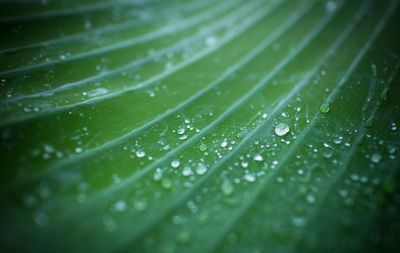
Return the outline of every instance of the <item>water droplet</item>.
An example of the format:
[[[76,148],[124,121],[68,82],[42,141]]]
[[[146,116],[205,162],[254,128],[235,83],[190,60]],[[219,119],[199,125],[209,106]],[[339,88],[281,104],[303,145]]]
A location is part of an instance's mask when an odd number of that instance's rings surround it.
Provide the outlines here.
[[[186,230],[179,232],[176,239],[179,243],[184,244],[185,244],[189,243],[191,239],[191,235],[190,231]]]
[[[241,165],[243,168],[247,168],[248,166],[248,162],[244,161],[242,163],[241,161]]]
[[[140,158],[145,156],[145,152],[143,150],[140,150],[136,151],[136,155],[139,159]]]
[[[49,144],[45,144],[44,147],[45,152],[50,153],[51,153],[55,152],[55,150],[53,146]]]
[[[292,218],[292,224],[297,227],[304,227],[306,224],[306,220],[302,217],[296,217]]]
[[[213,37],[208,37],[206,40],[207,47],[208,46],[214,46],[216,43],[216,38],[212,36]]]
[[[332,157],[333,155],[333,151],[332,150],[328,150],[324,152],[323,155],[324,157],[328,159]]]
[[[109,90],[104,88],[98,88],[93,90],[89,92],[88,91],[88,96],[91,97],[93,97],[106,94],[110,91]]]
[[[321,105],[320,108],[320,113],[324,114],[328,113],[330,109],[330,105],[327,103],[325,103]]]
[[[376,153],[372,155],[370,160],[374,163],[377,164],[381,161],[382,157],[382,155],[377,153]]]
[[[33,215],[33,219],[36,224],[40,227],[44,227],[48,225],[48,218],[46,214],[44,212],[40,211],[36,211]]]
[[[199,225],[203,225],[207,224],[209,220],[209,216],[207,212],[205,212],[200,214],[199,215],[199,216],[197,220],[197,222]]]
[[[78,153],[80,153],[84,150],[80,147],[76,147],[78,148],[75,148],[75,152]]]
[[[226,147],[228,143],[227,142],[225,139],[221,144],[221,147]]]
[[[338,145],[342,143],[342,138],[338,137],[340,138],[336,138],[333,140],[334,144],[337,144]]]
[[[275,132],[278,136],[282,136],[288,133],[289,131],[290,130],[288,125],[284,123],[279,123],[275,128]]]
[[[263,161],[263,158],[260,154],[256,154],[253,159],[256,161]]]
[[[249,182],[254,182],[256,178],[255,177],[253,174],[246,174],[244,177],[245,180]]]
[[[178,160],[174,160],[171,162],[171,166],[174,168],[175,168],[179,167],[180,163],[180,161]]]
[[[203,143],[199,145],[199,150],[203,152],[207,150],[207,145]]]
[[[181,135],[185,133],[185,129],[183,128],[179,128],[177,132],[180,136]]]
[[[221,186],[221,190],[223,194],[223,195],[228,196],[232,196],[234,192],[234,187],[230,180],[226,179],[224,179],[222,184]]]
[[[334,12],[337,7],[337,3],[334,1],[328,1],[325,6],[326,10],[326,11],[330,12]]]
[[[309,204],[311,204],[315,203],[315,197],[314,196],[310,194],[309,196],[308,194],[306,199]]]
[[[125,201],[121,200],[117,201],[114,205],[114,210],[118,212],[122,212],[126,210],[127,209],[127,205]]]
[[[207,171],[207,169],[205,165],[201,164],[199,164],[196,169],[196,174],[198,175],[202,175],[206,173]]]
[[[387,145],[387,151],[389,154],[393,154],[396,153],[397,149],[395,146],[393,146],[389,145],[388,147]]]
[[[155,181],[159,181],[162,177],[162,173],[163,175],[161,168],[157,168],[155,172],[154,173],[153,178]]]
[[[147,207],[147,203],[145,199],[139,199],[134,201],[134,205],[133,205],[135,210],[140,212],[145,211]]]
[[[164,178],[161,182],[162,187],[165,189],[170,189],[172,186],[172,181],[169,179],[168,178]]]
[[[183,176],[189,176],[193,174],[193,173],[190,167],[187,166],[183,168],[182,173]]]

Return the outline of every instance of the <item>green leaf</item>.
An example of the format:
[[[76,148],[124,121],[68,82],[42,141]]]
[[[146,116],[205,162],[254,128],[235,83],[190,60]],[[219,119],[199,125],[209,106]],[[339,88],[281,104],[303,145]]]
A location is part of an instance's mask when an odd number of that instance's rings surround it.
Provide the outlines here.
[[[127,1],[86,0],[82,1],[4,1],[0,1],[0,58],[0,152],[1,165],[0,184],[0,240],[2,252],[358,252],[397,252],[400,245],[400,163],[399,158],[400,132],[400,63],[399,0],[393,0],[329,0],[292,1],[288,0],[214,1],[209,0]]]

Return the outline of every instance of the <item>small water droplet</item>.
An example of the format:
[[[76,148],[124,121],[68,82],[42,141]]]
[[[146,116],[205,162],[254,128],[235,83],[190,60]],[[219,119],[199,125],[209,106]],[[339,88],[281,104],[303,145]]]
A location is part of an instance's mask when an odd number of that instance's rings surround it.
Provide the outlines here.
[[[320,108],[320,113],[324,114],[328,113],[330,109],[330,105],[327,103],[325,103],[321,105]]]
[[[46,214],[44,212],[40,211],[36,211],[33,215],[33,219],[36,224],[40,227],[44,227],[48,225],[48,218]]]
[[[180,244],[185,244],[189,243],[191,239],[191,235],[190,231],[186,230],[182,230],[184,231],[179,232],[176,239]]]
[[[172,162],[171,160],[171,165],[174,169],[175,168],[179,167],[180,163],[180,161],[178,160],[173,160]]]
[[[313,195],[309,194],[309,196],[308,194],[306,199],[309,204],[311,204],[315,203],[315,197]]]
[[[227,142],[225,139],[221,144],[221,147],[226,147],[228,143]]]
[[[292,218],[292,224],[296,227],[304,227],[306,224],[306,220],[302,217],[296,217]]]
[[[140,150],[136,151],[136,155],[139,159],[140,158],[145,156],[145,152],[143,150]]]
[[[208,37],[206,40],[207,47],[208,46],[214,46],[216,43],[216,38],[212,36],[213,37]]]
[[[122,212],[126,210],[127,209],[127,205],[125,201],[121,200],[117,201],[114,205],[114,210],[118,212]]]
[[[199,150],[203,152],[207,150],[207,148],[208,148],[206,144],[203,143],[199,145]]]
[[[135,210],[140,212],[145,211],[147,207],[147,203],[145,199],[138,199],[136,200],[135,200],[133,205]]]
[[[172,181],[169,179],[168,178],[164,178],[161,182],[162,187],[165,189],[170,189],[172,186]]]
[[[234,187],[230,180],[226,179],[224,179],[222,184],[221,186],[221,190],[223,194],[223,195],[228,196],[232,196],[234,192]]]
[[[377,153],[376,153],[372,155],[370,160],[374,163],[377,164],[381,161],[382,157],[382,155]]]
[[[256,178],[255,177],[253,174],[246,174],[244,177],[245,180],[249,182],[254,182]]]
[[[263,161],[263,158],[260,154],[256,154],[253,159],[256,161]]]
[[[334,1],[328,1],[325,6],[326,11],[330,12],[334,12],[335,11],[337,7],[337,3]]]
[[[182,173],[183,176],[189,176],[193,174],[193,172],[190,167],[187,166],[183,168]]]
[[[196,169],[196,174],[198,175],[202,175],[206,173],[207,171],[207,167],[205,165],[201,164],[199,164]]]
[[[161,180],[163,172],[162,174],[162,172],[161,168],[157,168],[155,172],[154,173],[153,178],[156,182],[157,181]]]

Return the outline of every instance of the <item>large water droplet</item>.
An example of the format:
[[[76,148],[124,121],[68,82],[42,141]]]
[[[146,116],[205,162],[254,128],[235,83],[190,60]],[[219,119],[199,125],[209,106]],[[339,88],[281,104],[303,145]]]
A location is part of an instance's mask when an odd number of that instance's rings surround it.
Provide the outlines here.
[[[275,132],[278,136],[282,136],[288,133],[289,131],[290,130],[288,125],[284,123],[279,123],[275,128]]]

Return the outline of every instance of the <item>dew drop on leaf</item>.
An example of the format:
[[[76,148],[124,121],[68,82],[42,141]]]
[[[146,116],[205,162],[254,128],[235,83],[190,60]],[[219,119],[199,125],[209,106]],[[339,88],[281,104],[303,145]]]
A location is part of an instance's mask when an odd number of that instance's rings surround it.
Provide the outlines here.
[[[284,123],[279,123],[275,128],[275,133],[279,136],[283,136],[289,132],[289,130],[290,130],[288,125]]]
[[[203,164],[199,164],[196,169],[196,174],[198,175],[202,175],[206,173],[207,171],[207,169],[205,165]]]
[[[306,225],[306,221],[305,220],[303,217],[295,217],[293,218],[292,219],[292,224],[296,227],[304,227]]]
[[[330,109],[330,105],[327,103],[325,103],[321,105],[320,108],[320,113],[324,114],[328,113]]]
[[[161,180],[163,172],[162,174],[162,172],[161,168],[157,168],[153,176],[153,178],[156,182],[157,181]]]
[[[179,167],[180,163],[179,160],[174,160],[171,162],[171,166],[174,168],[175,168]]]
[[[183,168],[182,173],[183,176],[189,176],[193,174],[193,173],[190,167],[187,166]]]
[[[256,161],[263,161],[263,158],[260,154],[256,154],[253,159]]]
[[[373,154],[371,157],[371,161],[376,164],[377,164],[381,161],[382,157],[382,155],[377,153]]]
[[[33,214],[33,219],[36,224],[40,227],[44,227],[48,225],[48,219],[47,215],[44,212],[38,211]]]
[[[207,150],[207,145],[203,143],[199,145],[199,150],[203,152]]]
[[[147,207],[147,203],[145,199],[139,199],[134,201],[134,205],[133,206],[135,210],[140,212],[145,211]]]
[[[228,196],[232,196],[234,192],[234,187],[230,180],[226,179],[225,178],[221,186],[221,190],[223,194],[223,195]]]
[[[162,187],[165,189],[170,189],[172,186],[172,181],[169,179],[168,178],[164,178],[161,182]]]
[[[137,151],[136,152],[136,156],[140,158],[145,156],[145,152],[143,150],[139,150]]]
[[[182,127],[183,128],[179,128],[177,132],[180,136],[181,135],[185,133],[185,129]]]
[[[114,207],[115,211],[120,212],[122,212],[126,210],[127,206],[126,202],[122,200],[117,201],[114,205]]]
[[[252,174],[246,174],[244,177],[244,179],[248,182],[254,182],[255,180],[255,176]]]

